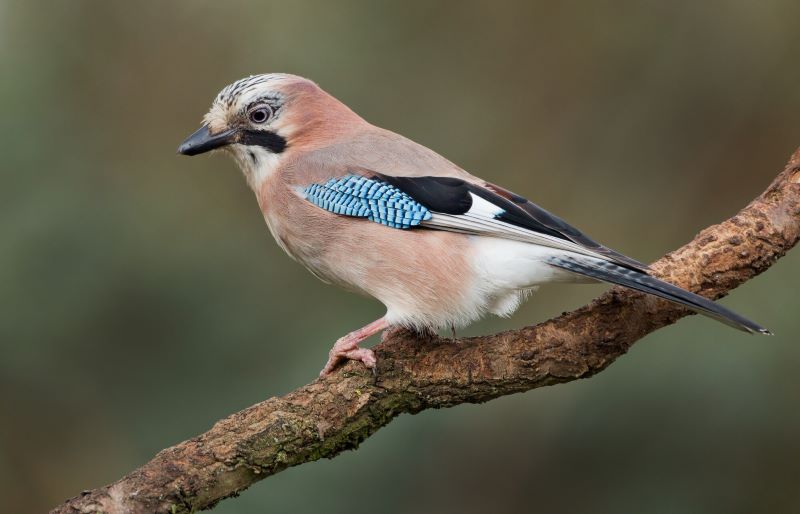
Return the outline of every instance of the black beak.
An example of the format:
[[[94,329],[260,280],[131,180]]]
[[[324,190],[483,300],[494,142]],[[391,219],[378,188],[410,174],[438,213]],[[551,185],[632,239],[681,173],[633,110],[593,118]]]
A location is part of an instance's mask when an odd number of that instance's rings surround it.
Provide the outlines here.
[[[179,146],[178,151],[179,154],[190,156],[196,155],[236,142],[237,138],[237,133],[235,129],[231,129],[215,134],[211,134],[207,125],[203,125],[202,127],[192,134]]]

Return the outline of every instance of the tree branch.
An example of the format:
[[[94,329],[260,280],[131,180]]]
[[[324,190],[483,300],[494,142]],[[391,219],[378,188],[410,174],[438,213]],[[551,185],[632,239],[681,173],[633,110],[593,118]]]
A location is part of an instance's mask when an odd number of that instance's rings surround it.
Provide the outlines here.
[[[641,293],[615,287],[586,306],[533,327],[449,343],[434,337],[422,340],[408,333],[396,333],[375,348],[378,360],[376,377],[357,362],[348,364],[326,379],[317,380],[284,396],[271,398],[217,422],[208,432],[159,452],[151,461],[109,486],[87,491],[54,509],[51,513],[177,513],[210,508],[220,500],[237,494],[257,481],[292,466],[336,455],[357,445],[400,413],[415,413],[425,409],[486,401],[500,396],[592,376],[606,368],[638,339],[689,314],[686,309]],[[692,242],[658,260],[652,267],[657,276],[708,297],[718,298],[768,268],[796,244],[800,235],[800,149],[764,193],[729,220],[701,231]]]

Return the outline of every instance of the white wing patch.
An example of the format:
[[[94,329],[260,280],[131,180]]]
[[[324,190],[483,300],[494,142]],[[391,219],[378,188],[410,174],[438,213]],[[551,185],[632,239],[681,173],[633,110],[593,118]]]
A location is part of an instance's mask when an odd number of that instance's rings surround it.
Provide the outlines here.
[[[485,218],[493,218],[505,211],[496,205],[470,192],[469,194],[472,200],[472,205],[468,212],[464,214]]]

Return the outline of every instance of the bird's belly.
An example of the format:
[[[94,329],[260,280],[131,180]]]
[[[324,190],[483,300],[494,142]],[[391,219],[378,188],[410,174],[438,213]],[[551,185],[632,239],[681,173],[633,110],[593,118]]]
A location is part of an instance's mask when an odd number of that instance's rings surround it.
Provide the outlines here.
[[[276,238],[284,239],[287,252],[322,280],[376,298],[387,307],[387,319],[390,323],[417,328],[467,324],[481,315],[479,290],[473,286],[474,277],[471,259],[472,246],[468,236],[449,232],[414,229],[406,230],[390,228],[364,219],[346,218],[318,210],[313,214],[319,217],[316,225],[305,224],[302,232],[293,233],[288,237],[277,229]],[[293,230],[299,230],[296,223]]]
[[[426,229],[394,229],[363,219],[346,218],[309,206],[302,205],[309,210],[291,218],[297,221],[287,223],[272,214],[272,209],[265,209],[267,221],[275,237],[287,253],[301,263],[320,279],[378,299],[387,307],[387,319],[390,323],[419,328],[457,326],[469,324],[489,312],[506,316],[516,309],[524,292],[544,282],[570,280],[575,276],[545,264],[542,260],[551,250],[520,242]]]

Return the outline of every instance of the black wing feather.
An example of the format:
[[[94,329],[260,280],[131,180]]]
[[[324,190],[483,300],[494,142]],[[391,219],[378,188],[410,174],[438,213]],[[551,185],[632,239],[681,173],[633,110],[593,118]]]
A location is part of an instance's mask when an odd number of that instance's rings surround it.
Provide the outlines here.
[[[464,215],[469,219],[474,195],[503,210],[493,214],[496,220],[565,241],[589,251],[594,257],[587,256],[571,251],[547,261],[551,265],[584,276],[620,285],[657,296],[688,307],[693,310],[744,331],[769,334],[768,330],[714,302],[649,275],[647,266],[599,244],[563,220],[520,196],[492,184],[482,186],[451,177],[405,177],[375,175],[400,189],[433,212],[454,216]]]
[[[376,176],[398,188],[432,211],[446,214],[459,215],[468,212],[472,205],[472,193],[503,209],[497,219],[526,229],[574,243],[599,254],[625,267],[647,272],[647,265],[610,249],[596,242],[562,219],[522,197],[492,184],[488,184],[484,187],[457,178],[428,176],[420,177],[404,177],[375,174]]]
[[[487,188],[498,195],[509,199],[526,212],[535,222],[538,226],[542,227],[541,232],[550,233],[557,233],[561,237],[601,254],[623,266],[645,272],[649,270],[647,265],[604,246],[589,237],[562,219],[523,197],[495,185],[487,183]]]
[[[376,175],[381,179],[398,188],[432,211],[449,214],[458,215],[466,213],[472,207],[472,198],[469,194],[468,184],[464,181],[456,178],[427,176],[423,177],[402,177],[382,175]]]

